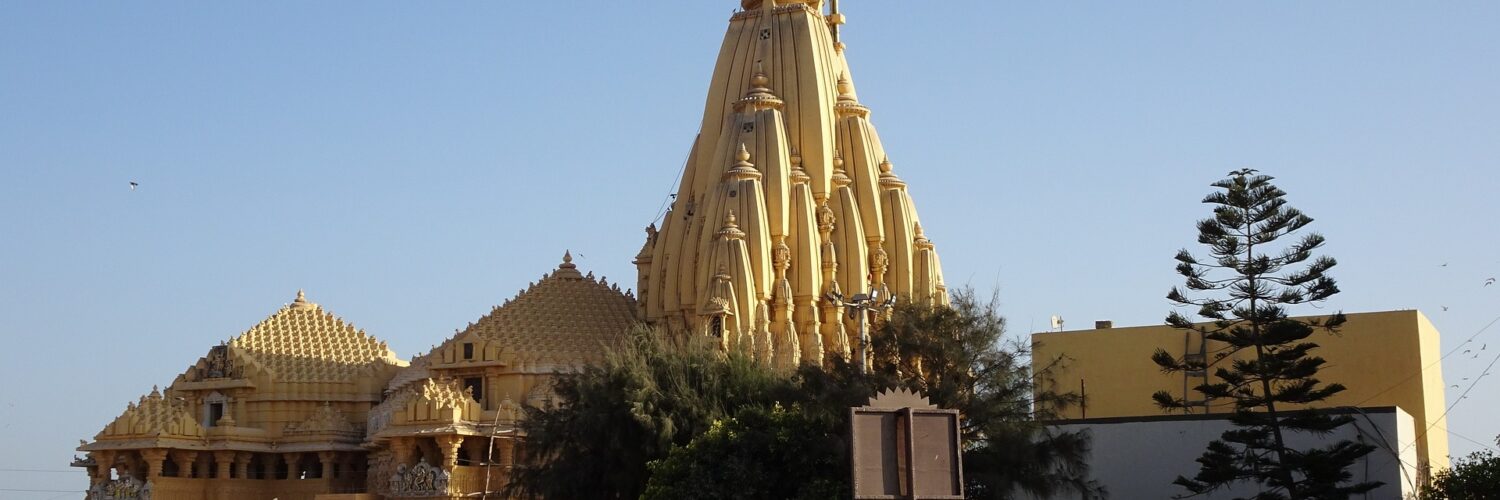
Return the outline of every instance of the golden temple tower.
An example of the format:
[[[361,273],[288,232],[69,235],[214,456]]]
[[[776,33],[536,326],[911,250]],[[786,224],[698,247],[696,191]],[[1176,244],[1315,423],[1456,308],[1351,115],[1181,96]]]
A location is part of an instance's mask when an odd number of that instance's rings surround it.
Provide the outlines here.
[[[878,291],[923,303],[946,303],[947,295],[934,245],[925,238],[905,183],[896,175],[869,117],[871,112],[857,98],[837,30],[844,21],[835,0],[825,8],[823,0],[742,0],[743,10],[732,15],[711,81],[701,128],[685,167],[675,199],[660,228],[647,227],[647,241],[636,259],[641,317],[674,330],[717,336],[725,348],[743,349],[765,362],[781,367],[822,362],[825,354],[849,357],[851,331],[847,331],[840,306],[826,298],[832,291],[851,295]]]

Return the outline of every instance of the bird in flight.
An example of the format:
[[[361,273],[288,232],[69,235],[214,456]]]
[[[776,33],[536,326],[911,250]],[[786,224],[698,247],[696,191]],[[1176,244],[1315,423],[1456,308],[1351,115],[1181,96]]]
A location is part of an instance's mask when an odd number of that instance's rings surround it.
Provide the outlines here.
[[[129,184],[130,190],[134,191],[139,185],[139,183],[134,181],[130,181]]]
[[[1449,307],[1447,306],[1441,306],[1442,310],[1444,311],[1448,311]]]
[[[1448,265],[1448,263],[1444,262],[1446,263],[1441,264],[1440,267],[1447,267]]]
[[[1484,286],[1489,286],[1495,283],[1496,282],[1496,278],[1495,277],[1491,277],[1486,280],[1485,279]]]

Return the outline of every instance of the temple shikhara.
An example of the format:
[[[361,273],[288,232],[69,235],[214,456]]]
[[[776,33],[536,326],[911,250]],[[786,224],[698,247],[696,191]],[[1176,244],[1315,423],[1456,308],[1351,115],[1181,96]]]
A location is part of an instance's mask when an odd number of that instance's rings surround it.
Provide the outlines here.
[[[670,211],[652,227],[638,256],[635,293],[579,270],[566,253],[556,269],[426,353],[403,361],[386,344],[298,292],[293,301],[232,338],[212,335],[207,352],[164,388],[153,388],[77,449],[86,454],[73,463],[90,471],[89,499],[384,499],[481,497],[502,490],[527,438],[515,426],[526,408],[552,405],[551,377],[602,359],[608,347],[644,321],[665,331],[714,337],[727,349],[744,350],[766,364],[786,369],[851,354],[854,325],[831,295],[882,294],[929,304],[948,301],[936,248],[924,235],[914,204],[856,94],[838,31],[844,20],[836,5],[817,0],[745,0],[730,20],[709,87],[702,125]]]

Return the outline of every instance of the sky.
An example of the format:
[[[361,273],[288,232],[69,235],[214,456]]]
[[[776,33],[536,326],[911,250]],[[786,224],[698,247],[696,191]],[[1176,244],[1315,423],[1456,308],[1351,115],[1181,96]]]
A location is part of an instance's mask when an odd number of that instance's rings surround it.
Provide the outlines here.
[[[440,342],[552,269],[569,249],[582,269],[634,287],[633,257],[677,177],[702,115],[706,87],[734,0],[641,2],[0,2],[0,340],[8,355],[0,376],[0,498],[72,498],[88,484],[81,471],[67,468],[79,440],[91,437],[154,384],[165,385],[214,345],[243,331],[292,300],[297,290],[410,357]],[[1500,204],[1500,2],[1440,2],[914,2],[846,0],[844,34],[854,82],[940,253],[948,285],[997,293],[1014,336],[1044,329],[1053,314],[1074,330],[1108,318],[1118,326],[1157,324],[1169,313],[1175,250],[1195,246],[1194,221],[1210,214],[1200,200],[1228,171],[1249,166],[1276,177],[1292,204],[1315,218],[1343,291],[1314,313],[1419,309],[1441,330],[1444,351],[1494,343],[1496,348],[1444,359],[1449,404],[1469,390],[1448,415],[1453,454],[1475,452],[1500,436],[1500,377],[1479,377],[1500,352],[1500,287],[1483,284],[1500,273]]]

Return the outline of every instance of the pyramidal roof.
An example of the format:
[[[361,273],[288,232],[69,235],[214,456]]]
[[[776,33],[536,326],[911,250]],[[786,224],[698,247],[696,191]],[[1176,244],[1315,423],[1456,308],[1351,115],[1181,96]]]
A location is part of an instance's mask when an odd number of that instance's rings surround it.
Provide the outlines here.
[[[472,334],[499,343],[501,348],[535,358],[594,360],[601,356],[606,345],[620,339],[637,321],[635,299],[604,279],[580,273],[567,252],[558,268],[466,328],[457,337]]]
[[[742,347],[781,367],[820,360],[825,353],[848,355],[848,340],[836,305],[822,306],[830,291],[852,295],[876,291],[926,303],[946,303],[947,295],[934,243],[923,234],[914,203],[870,120],[872,110],[859,101],[839,33],[844,17],[833,1],[827,6],[820,0],[742,0],[743,11],[732,14],[710,82],[700,132],[692,148],[673,204],[658,230],[653,224],[636,262],[640,271],[639,296],[645,319],[672,327],[723,336],[725,345]]]
[[[308,301],[302,291],[298,291],[296,299],[228,343],[242,356],[273,373],[279,380],[307,382],[352,382],[375,364],[405,365],[386,344],[321,308],[318,304]]]

